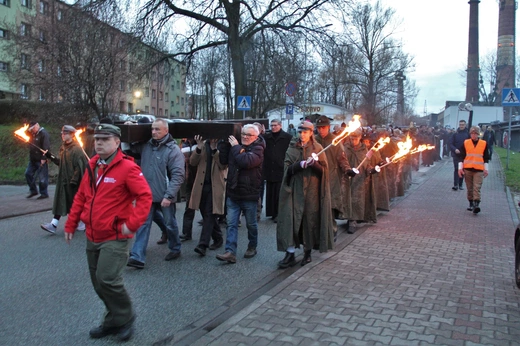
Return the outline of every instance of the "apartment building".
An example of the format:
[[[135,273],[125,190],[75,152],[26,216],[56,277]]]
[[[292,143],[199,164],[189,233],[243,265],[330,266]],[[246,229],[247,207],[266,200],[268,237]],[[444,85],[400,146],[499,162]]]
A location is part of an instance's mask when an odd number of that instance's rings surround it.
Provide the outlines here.
[[[186,118],[186,67],[184,63],[169,57],[166,53],[148,45],[85,12],[80,8],[56,0],[0,0],[0,99],[21,99],[30,101],[55,103],[66,102],[87,107],[99,115],[114,114],[151,114],[159,117],[174,118]]]

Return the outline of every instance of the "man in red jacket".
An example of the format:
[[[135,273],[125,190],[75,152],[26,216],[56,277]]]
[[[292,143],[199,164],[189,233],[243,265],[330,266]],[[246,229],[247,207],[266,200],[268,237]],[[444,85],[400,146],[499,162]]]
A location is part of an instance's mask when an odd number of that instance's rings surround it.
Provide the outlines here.
[[[65,239],[69,244],[80,220],[85,223],[87,242],[86,253],[92,283],[96,292],[106,306],[105,316],[101,325],[90,330],[90,337],[101,338],[114,333],[120,341],[126,341],[132,336],[135,317],[130,298],[123,285],[122,272],[128,260],[130,241],[133,235],[146,220],[151,206],[152,196],[150,189],[139,167],[119,150],[121,131],[117,126],[109,124],[101,124],[96,126],[94,134],[96,154],[90,161],[74,200],[65,228]]]

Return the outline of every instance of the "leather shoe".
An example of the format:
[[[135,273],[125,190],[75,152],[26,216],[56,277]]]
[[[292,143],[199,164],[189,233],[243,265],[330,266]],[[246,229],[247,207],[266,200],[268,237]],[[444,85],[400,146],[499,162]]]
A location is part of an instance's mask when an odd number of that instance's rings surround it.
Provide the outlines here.
[[[215,250],[221,247],[222,247],[223,243],[223,239],[218,240],[220,241],[214,241],[209,247],[210,250]]]
[[[102,338],[107,336],[110,335],[117,334],[120,328],[116,327],[112,327],[106,328],[102,326],[97,326],[99,327],[92,328],[89,332],[90,337],[96,339]]]
[[[47,195],[39,195],[41,196],[37,197],[37,200],[46,199],[50,197]]]
[[[304,252],[304,256],[301,262],[301,266],[303,266],[307,264],[312,262],[311,254],[311,250],[305,250]]]
[[[229,263],[236,263],[236,257],[233,253],[229,252],[225,252],[224,254],[220,254],[216,256],[217,259],[221,261],[225,261]]]
[[[181,252],[170,252],[166,255],[165,260],[166,261],[168,261],[176,259],[180,257],[181,256]]]
[[[278,267],[282,269],[283,269],[294,266],[296,263],[295,257],[294,253],[286,252],[284,259],[278,262]]]
[[[248,248],[244,255],[244,258],[250,258],[254,257],[257,253],[256,248]]]
[[[202,256],[202,257],[206,255],[206,248],[204,246],[200,245],[198,245],[198,246],[194,248],[194,252],[195,252]]]
[[[129,258],[127,262],[127,266],[132,267],[138,269],[144,269],[145,264],[142,262],[136,260],[132,258]]]
[[[32,198],[34,196],[38,195],[38,193],[32,192],[25,197],[27,198]]]
[[[167,235],[166,233],[162,233],[162,235],[159,241],[157,241],[157,244],[162,245],[162,244],[166,244],[167,242]]]
[[[181,241],[185,241],[192,240],[192,237],[187,235],[183,235],[185,234],[179,236],[179,237]]]

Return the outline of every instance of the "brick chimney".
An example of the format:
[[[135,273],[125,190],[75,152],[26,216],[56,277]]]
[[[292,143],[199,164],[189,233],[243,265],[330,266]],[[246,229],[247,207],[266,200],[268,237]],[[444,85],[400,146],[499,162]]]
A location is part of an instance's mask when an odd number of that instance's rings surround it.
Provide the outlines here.
[[[469,24],[468,60],[467,70],[466,95],[465,102],[477,103],[479,99],[479,76],[480,72],[479,59],[479,49],[478,6],[481,0],[469,0],[470,9]]]
[[[516,21],[515,17],[516,11],[516,0],[499,0],[499,19],[498,34],[497,57],[497,76],[495,93],[497,93],[496,104],[501,106],[502,92],[502,88],[515,88],[515,31]]]

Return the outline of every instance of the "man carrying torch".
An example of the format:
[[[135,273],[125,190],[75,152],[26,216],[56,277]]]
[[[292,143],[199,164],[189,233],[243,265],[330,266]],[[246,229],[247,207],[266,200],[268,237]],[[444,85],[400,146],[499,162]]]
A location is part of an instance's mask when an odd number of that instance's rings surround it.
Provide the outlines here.
[[[29,142],[31,144],[29,148],[29,163],[26,169],[25,174],[26,180],[30,190],[28,198],[38,195],[38,190],[36,186],[36,176],[38,176],[39,182],[39,190],[40,196],[36,199],[44,199],[49,197],[48,192],[48,188],[49,180],[47,159],[44,153],[50,149],[50,138],[48,132],[35,121],[29,123],[28,131],[29,131],[31,135]]]

